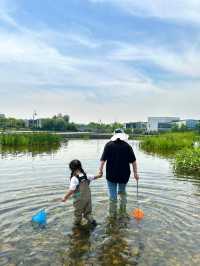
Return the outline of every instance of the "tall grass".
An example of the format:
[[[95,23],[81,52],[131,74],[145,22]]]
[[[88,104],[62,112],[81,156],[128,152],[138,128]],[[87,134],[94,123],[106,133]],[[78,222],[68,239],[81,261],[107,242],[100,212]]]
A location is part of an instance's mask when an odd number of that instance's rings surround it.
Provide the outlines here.
[[[174,163],[174,170],[179,173],[183,173],[200,176],[200,148],[196,149],[195,148],[191,149],[185,148],[177,153],[175,156]]]
[[[61,138],[58,135],[45,133],[31,133],[21,134],[16,133],[12,134],[0,134],[0,145],[4,147],[5,146],[13,147],[26,146],[40,146],[45,145],[56,144],[60,143]]]
[[[184,148],[189,148],[193,146],[193,142],[197,139],[197,135],[195,133],[191,132],[186,132],[188,133],[168,133],[155,136],[146,137],[141,141],[140,146],[142,149],[148,152],[156,153],[161,154],[173,154],[180,150]]]
[[[185,173],[195,175],[200,175],[200,148],[194,148],[194,142],[200,142],[200,137],[197,133],[191,132],[185,133],[169,133],[163,134],[156,136],[147,137],[142,140],[139,146],[144,150],[148,152],[163,155],[169,155],[173,158],[173,162],[174,170],[179,173]]]

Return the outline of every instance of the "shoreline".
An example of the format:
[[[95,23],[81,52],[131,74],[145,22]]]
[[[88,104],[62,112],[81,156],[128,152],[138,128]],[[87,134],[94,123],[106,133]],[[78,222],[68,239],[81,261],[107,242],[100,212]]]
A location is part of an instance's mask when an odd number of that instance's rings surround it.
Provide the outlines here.
[[[0,134],[27,134],[40,133],[44,133],[58,135],[66,139],[109,139],[114,135],[110,133],[105,133],[87,132],[61,132],[43,131],[15,131],[9,130],[11,131],[0,131]],[[136,135],[129,135],[129,139],[137,139],[143,137],[145,137],[145,135],[137,134],[139,135],[134,134]]]

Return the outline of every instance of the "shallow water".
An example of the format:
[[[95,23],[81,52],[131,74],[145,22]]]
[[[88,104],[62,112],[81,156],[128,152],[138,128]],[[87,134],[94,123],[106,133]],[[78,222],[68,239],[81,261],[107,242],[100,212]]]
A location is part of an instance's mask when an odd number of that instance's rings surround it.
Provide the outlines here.
[[[119,218],[115,221],[109,221],[108,216],[108,199],[105,178],[94,181],[91,185],[94,215],[99,225],[94,229],[85,226],[81,229],[72,227],[73,215],[72,199],[64,204],[57,200],[63,196],[68,184],[68,173],[67,164],[70,160],[78,157],[83,163],[85,170],[89,173],[95,173],[98,168],[98,159],[106,140],[72,140],[62,145],[60,149],[51,152],[35,153],[18,153],[12,154],[4,153],[0,160],[0,265],[59,265],[163,265],[200,265],[200,181],[191,177],[182,176],[178,177],[174,175],[168,160],[143,153],[139,149],[137,140],[131,142],[137,157],[140,175],[139,190],[139,205],[145,213],[145,217],[139,224],[132,218]],[[33,214],[44,207],[48,214],[48,225],[43,229],[33,227],[30,221]],[[135,180],[130,179],[128,186],[128,199],[127,210],[129,214],[137,205]]]

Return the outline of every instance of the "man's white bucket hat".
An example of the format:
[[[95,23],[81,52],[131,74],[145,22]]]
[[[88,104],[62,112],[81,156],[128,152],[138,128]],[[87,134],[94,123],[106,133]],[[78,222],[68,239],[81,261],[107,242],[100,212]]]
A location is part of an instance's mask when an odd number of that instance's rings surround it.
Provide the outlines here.
[[[114,132],[114,134],[111,139],[111,141],[117,141],[115,140],[119,139],[123,141],[127,141],[129,136],[125,133],[124,133],[123,129],[116,129]]]

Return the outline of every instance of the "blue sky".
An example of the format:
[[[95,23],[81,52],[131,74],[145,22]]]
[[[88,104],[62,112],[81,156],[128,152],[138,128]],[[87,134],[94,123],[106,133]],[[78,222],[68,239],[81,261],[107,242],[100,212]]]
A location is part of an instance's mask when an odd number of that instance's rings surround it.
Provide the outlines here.
[[[29,118],[35,109],[40,117],[52,116],[56,113],[66,113],[70,115],[72,120],[78,122],[99,121],[109,122],[116,121],[133,121],[146,120],[148,116],[179,116],[183,118],[199,118],[200,80],[200,60],[199,56],[200,48],[200,2],[196,0],[171,0],[167,1],[161,0],[61,0],[57,1],[49,0],[40,1],[36,0],[0,0],[0,112],[10,116]]]

